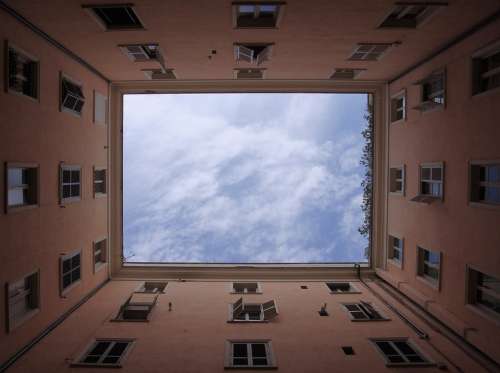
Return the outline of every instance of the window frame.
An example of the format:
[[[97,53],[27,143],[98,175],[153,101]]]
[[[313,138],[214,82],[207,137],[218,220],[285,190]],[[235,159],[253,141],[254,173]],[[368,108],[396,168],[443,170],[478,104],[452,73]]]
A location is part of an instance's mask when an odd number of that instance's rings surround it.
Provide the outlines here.
[[[421,163],[418,170],[419,174],[418,181],[418,195],[412,198],[411,201],[421,203],[430,204],[436,201],[444,202],[445,182],[445,166],[444,162],[433,162],[431,163]],[[437,196],[430,194],[426,194],[422,193],[422,184],[423,182],[431,184],[441,184],[441,195]],[[441,168],[441,180],[432,180],[432,168]],[[426,168],[430,168],[430,179],[422,180],[422,171]]]
[[[407,93],[406,89],[403,89],[391,96],[390,101],[390,120],[391,124],[397,124],[401,123],[406,122],[407,118],[408,109],[407,106]],[[395,114],[399,111],[396,105],[395,106],[395,101],[401,99],[402,99],[402,118],[398,119],[394,119]]]
[[[477,274],[471,272],[476,272],[497,279],[497,277],[490,275],[484,271],[478,269],[474,266],[466,265],[466,305],[476,311],[484,317],[493,320],[498,323],[500,320],[500,313],[498,313],[488,307],[477,301],[477,294],[476,292],[478,287],[477,283]],[[493,298],[500,298],[500,294],[497,294],[493,291],[487,289],[486,293],[494,293]]]
[[[480,166],[499,165],[500,167],[500,159],[496,160],[470,160],[468,163],[468,184],[467,197],[468,205],[474,207],[480,207],[492,209],[500,209],[500,203],[496,204],[497,203],[486,202],[479,200],[473,200],[472,196],[474,185],[474,181],[472,175],[472,167],[476,166]],[[481,184],[481,182],[478,183]]]
[[[345,80],[350,81],[354,80],[364,73],[368,69],[362,68],[361,68],[339,67],[335,67],[329,79],[336,80]],[[341,74],[346,74],[347,72],[352,73],[352,76],[347,77]],[[337,77],[336,74],[340,74]]]
[[[82,200],[83,192],[83,184],[82,180],[83,172],[81,165],[68,164],[61,162],[59,166],[59,204],[64,205],[69,203],[78,202]],[[80,189],[80,193],[78,197],[73,196],[64,198],[63,193],[63,185],[64,187],[63,178],[63,172],[64,170],[74,171],[79,170],[80,174],[79,183]],[[70,183],[70,185],[72,184],[74,183]]]
[[[24,97],[39,103],[40,101],[40,59],[16,45],[8,40],[5,40],[5,67],[4,71],[5,87],[5,91],[6,93]],[[36,64],[35,77],[36,90],[36,97],[30,96],[18,91],[11,88],[9,82],[9,51],[10,49],[30,60]]]
[[[362,293],[359,289],[353,282],[349,281],[327,281],[329,282],[325,282],[325,287],[326,285],[329,290],[330,294],[336,294],[334,295],[343,294],[360,294]],[[333,291],[330,287],[329,285],[334,285],[336,284],[349,284],[349,290],[347,291]]]
[[[9,333],[16,329],[25,323],[30,319],[36,315],[41,309],[40,284],[40,269],[36,269],[36,270],[28,273],[16,280],[12,281],[7,281],[5,284],[5,291],[6,325],[7,333]],[[36,284],[35,295],[37,302],[37,307],[27,312],[20,317],[16,320],[11,320],[11,306],[10,308],[11,297],[9,297],[9,290],[10,286],[14,284],[20,282],[32,276],[36,276]]]
[[[385,365],[389,367],[408,366],[435,366],[436,364],[432,359],[412,342],[409,338],[405,337],[384,337],[380,338],[369,338],[377,352],[382,356],[385,361]],[[402,363],[398,363],[390,362],[387,358],[387,356],[381,349],[376,342],[390,342],[393,347],[396,351],[400,352],[399,356],[402,356],[404,360],[408,360],[404,357],[407,356],[399,350],[396,346],[393,346],[394,342],[404,342],[412,348],[417,354],[421,358],[426,361],[422,362],[410,362],[406,361]]]
[[[351,322],[372,322],[387,321],[392,320],[386,316],[384,312],[380,311],[379,308],[374,306],[373,302],[369,302],[361,300],[357,302],[342,302],[341,304],[349,317]],[[381,316],[378,318],[370,318],[370,314],[366,309],[367,305],[373,308],[375,312]],[[366,318],[361,319],[357,319],[353,316],[352,312],[362,312]],[[346,307],[352,305],[357,306],[360,311],[351,311]]]
[[[107,168],[105,167],[101,167],[93,166],[92,174],[93,178],[93,195],[94,199],[98,198],[102,198],[107,196],[108,186],[108,177]],[[97,172],[101,172],[104,171],[104,176],[105,174],[104,180],[96,182],[100,183],[104,184],[105,191],[104,193],[100,192],[96,192],[96,183],[95,173]]]
[[[59,88],[59,111],[67,113],[72,115],[77,118],[83,118],[83,112],[85,105],[86,101],[87,101],[83,92],[83,83],[71,77],[67,74],[61,71],[59,75],[60,75]],[[79,112],[66,107],[63,105],[64,101],[63,94],[63,83],[65,79],[72,84],[78,86],[82,92],[83,103],[81,111]]]
[[[481,48],[475,52],[471,56],[471,93],[472,97],[485,95],[495,93],[500,91],[500,86],[489,89],[483,90],[480,89],[480,78],[476,75],[481,72],[478,66],[478,62],[492,55],[496,54],[500,52],[500,39],[499,39]],[[482,75],[490,73],[488,72],[482,74]],[[492,71],[500,69],[498,68]],[[497,75],[496,73],[491,75]],[[500,74],[500,71],[497,73]]]
[[[256,66],[260,66],[263,64],[265,64],[271,60],[274,52],[274,47],[275,43],[269,42],[261,42],[263,43],[253,42],[248,43],[246,42],[234,42],[233,45],[234,57],[237,64],[246,64]],[[239,51],[241,47],[248,49],[252,51],[251,61],[246,61],[243,59],[239,58]],[[263,47],[259,54],[253,55],[253,51],[252,47]],[[263,56],[266,58],[260,61],[259,60],[259,56]]]
[[[417,250],[416,273],[416,278],[426,284],[438,291],[440,291],[442,272],[442,267],[443,255],[441,251],[433,250],[428,249],[420,245],[416,245]],[[427,263],[424,259],[424,251],[427,251],[431,253],[435,253],[439,254],[439,265],[437,266],[431,263]],[[424,271],[424,265],[437,269],[439,278],[435,279],[431,276],[427,275]]]
[[[403,165],[393,166],[392,165],[389,169],[389,194],[393,195],[404,196],[405,196],[406,192],[406,166],[404,163]],[[396,178],[391,178],[393,177],[392,170],[401,170],[402,175],[402,179]],[[402,187],[400,191],[395,190],[394,192],[392,189],[392,185],[394,181],[394,183],[401,182]]]
[[[279,29],[285,10],[286,6],[286,2],[282,1],[257,1],[232,1],[232,17],[233,29]],[[239,6],[248,5],[255,6],[256,8],[254,12],[254,18],[255,20],[260,12],[257,7],[259,6],[273,5],[277,6],[277,10],[274,19],[274,26],[238,26],[239,10]]]
[[[61,254],[59,258],[59,282],[60,296],[64,298],[66,294],[70,292],[74,288],[80,284],[81,284],[83,276],[83,270],[82,250],[76,250],[69,253]],[[63,270],[63,261],[70,259],[80,254],[80,262],[79,267],[80,275],[78,280],[70,283],[67,287],[63,287],[63,279],[64,275]],[[70,272],[71,272],[75,269],[71,269]]]
[[[152,312],[155,307],[159,297],[160,293],[133,292],[121,306],[118,312],[114,318],[109,321],[116,322],[150,322]],[[141,306],[148,307],[146,318],[141,319],[124,318],[124,312],[129,305],[136,305]],[[148,302],[131,303],[133,298],[134,294],[147,294],[155,297],[152,302],[146,303]]]
[[[274,353],[271,339],[229,339],[225,341],[225,360],[224,369],[246,369],[244,370],[253,369],[277,369],[276,357]],[[250,354],[247,354],[247,362],[253,363],[251,360],[252,357],[251,352],[251,346],[249,349],[249,345],[254,344],[266,344],[266,357],[268,364],[266,365],[255,365],[251,364],[247,365],[234,365],[233,360],[233,344],[247,344],[247,353],[250,349]]]
[[[229,286],[229,293],[232,294],[252,295],[253,294],[261,294],[263,293],[261,285],[261,283],[256,281],[232,281]],[[235,284],[256,284],[257,288],[255,292],[242,292],[236,291],[235,287]]]
[[[433,112],[438,110],[442,110],[446,109],[447,101],[447,71],[445,67],[440,69],[436,70],[429,74],[424,78],[420,80],[415,82],[414,85],[418,85],[420,88],[419,100],[419,104],[412,109],[417,110],[423,113]],[[441,78],[443,87],[442,91],[443,99],[443,104],[436,103],[431,100],[433,95],[438,96],[438,93],[431,93],[429,97],[425,97],[425,90],[424,85],[429,84]]]
[[[392,6],[390,10],[384,17],[379,24],[377,28],[384,29],[417,29],[421,27],[431,20],[433,17],[448,6],[448,2],[444,2],[444,1],[440,3],[435,1],[433,2],[426,1],[422,2],[408,1],[397,1],[394,6]],[[415,25],[403,26],[405,25],[383,25],[389,21],[389,17],[395,12],[397,6],[406,6],[418,5],[422,5],[427,7],[420,16],[415,17]]]
[[[259,303],[257,302],[248,303],[244,302],[242,296],[234,303],[230,303],[228,306],[228,323],[266,323],[271,321],[279,315],[279,311],[276,300],[274,299]],[[239,302],[241,303],[241,310],[240,314],[244,314],[248,316],[248,312],[249,311],[245,312],[245,307],[248,306],[252,307],[259,308],[259,320],[251,319],[245,316],[245,319],[238,319],[234,317],[234,305]],[[270,310],[270,309],[274,308],[274,316],[266,319],[266,310]],[[265,308],[265,304],[273,303],[273,306]]]
[[[400,268],[404,268],[404,261],[405,257],[404,248],[405,248],[404,239],[391,234],[389,234],[388,237],[388,243],[387,258],[390,263]],[[400,244],[398,248],[400,255],[400,259],[394,259],[394,257],[393,252],[396,247],[393,243],[395,238],[399,240]]]
[[[105,267],[108,262],[108,241],[107,237],[103,237],[99,239],[92,242],[92,262],[93,272],[96,273],[101,269]],[[101,243],[101,242],[105,242],[104,254],[101,249],[101,259],[103,255],[104,255],[105,261],[101,261],[98,263],[95,262],[96,248],[97,245]]]
[[[135,343],[136,339],[134,338],[96,338],[91,341],[75,359],[71,362],[70,366],[75,367],[101,367],[118,368],[122,367],[124,363],[131,351]],[[99,342],[129,342],[126,348],[116,364],[89,363],[84,363],[83,361],[89,354],[92,350]],[[105,352],[110,350],[114,345],[114,343],[107,348]],[[103,352],[102,356],[105,356]]]
[[[39,207],[40,205],[40,168],[38,163],[12,162],[5,162],[4,167],[4,197],[5,213],[7,214],[26,210]],[[21,205],[9,206],[8,201],[9,185],[8,170],[12,168],[25,168],[36,169],[36,186],[35,184],[36,192],[36,203],[32,204],[25,204]]]
[[[135,7],[133,3],[127,3],[119,4],[115,3],[109,4],[103,3],[105,4],[82,4],[81,6],[90,16],[95,21],[96,21],[103,31],[109,32],[116,31],[130,31],[128,30],[136,31],[145,30],[144,24],[142,20],[136,12]],[[93,10],[99,8],[126,8],[124,7],[130,8],[139,22],[137,26],[108,27],[104,20]]]

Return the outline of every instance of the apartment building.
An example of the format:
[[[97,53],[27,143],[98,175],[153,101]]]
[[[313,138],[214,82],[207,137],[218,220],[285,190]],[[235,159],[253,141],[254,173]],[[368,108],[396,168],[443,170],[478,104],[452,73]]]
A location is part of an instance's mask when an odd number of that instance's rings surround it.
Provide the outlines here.
[[[0,178],[1,296],[0,317],[6,322],[0,333],[0,372],[92,371],[119,367],[127,371],[219,372],[228,369],[276,369],[284,372],[419,371],[487,372],[500,370],[500,232],[500,148],[498,144],[500,108],[500,7],[497,1],[321,1],[201,1],[71,2],[0,1],[0,33],[4,47],[0,65],[3,89],[0,93]],[[367,92],[374,110],[373,203],[370,262],[362,265],[225,265],[158,263],[125,263],[122,253],[122,95],[131,93],[222,92]]]

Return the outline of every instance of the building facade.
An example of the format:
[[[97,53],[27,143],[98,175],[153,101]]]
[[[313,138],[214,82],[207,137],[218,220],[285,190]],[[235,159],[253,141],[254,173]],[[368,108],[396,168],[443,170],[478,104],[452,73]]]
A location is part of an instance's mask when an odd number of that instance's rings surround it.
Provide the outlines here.
[[[152,2],[87,4],[78,2],[33,2],[25,0],[0,2],[0,34],[4,46],[0,66],[3,89],[0,93],[0,194],[1,280],[0,317],[6,324],[0,331],[0,372],[91,371],[119,366],[126,371],[218,372],[227,369],[277,369],[284,372],[410,371],[488,372],[500,370],[500,148],[497,140],[500,136],[500,10],[497,1],[397,2],[390,0],[339,2],[317,0],[312,5],[296,0],[284,2]],[[122,95],[127,93],[226,92],[366,92],[372,96],[374,111],[374,179],[371,259],[369,265],[316,265],[312,266],[124,264],[121,241],[122,209]]]

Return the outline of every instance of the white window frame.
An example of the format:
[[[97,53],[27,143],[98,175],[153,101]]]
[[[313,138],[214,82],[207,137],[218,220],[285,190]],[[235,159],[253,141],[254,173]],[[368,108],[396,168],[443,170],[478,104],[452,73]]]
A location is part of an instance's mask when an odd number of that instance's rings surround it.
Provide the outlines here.
[[[496,182],[482,182],[474,180],[472,167],[486,167],[494,165],[500,165],[500,159],[496,160],[479,160],[469,161],[468,171],[469,175],[468,202],[470,206],[491,208],[494,209],[500,209],[500,203],[490,202],[486,200],[474,199],[472,196],[474,188],[483,187],[496,187],[500,188],[500,183]]]
[[[233,28],[238,29],[276,29],[280,26],[286,6],[286,2],[282,1],[267,1],[258,3],[250,1],[235,1],[232,3],[233,11]],[[260,6],[277,6],[274,18],[274,26],[238,26],[238,20],[240,13],[239,6],[244,6],[246,5],[251,6],[255,6],[253,19],[258,19],[260,12]]]
[[[272,346],[272,341],[269,339],[241,339],[233,339],[229,340],[226,340],[225,355],[225,368],[250,369],[268,369],[272,368],[276,369],[277,367],[276,361]],[[265,344],[266,350],[266,355],[267,365],[253,365],[251,350],[251,344]],[[247,344],[247,361],[250,363],[247,365],[234,365],[233,360],[233,344]]]
[[[485,72],[480,71],[477,66],[480,61],[491,56],[500,52],[500,40],[498,40],[482,48],[477,51],[471,56],[472,60],[472,96],[479,96],[499,91],[500,87],[496,87],[484,90],[480,90],[480,79],[484,77],[494,76],[500,73],[500,67],[493,70],[489,70]],[[482,74],[479,76],[477,75]]]
[[[373,62],[380,61],[393,47],[394,43],[375,42],[371,43],[367,42],[368,43],[358,43],[350,55],[348,60],[354,61],[358,61]],[[378,57],[374,60],[366,58],[374,53],[378,54]],[[375,52],[376,49],[382,47],[386,48],[380,52]],[[360,50],[364,48],[370,48],[366,51]],[[362,57],[355,57],[355,55],[362,55]]]
[[[40,169],[37,163],[8,162],[7,162],[5,164],[5,212],[10,213],[38,207],[40,202]],[[17,168],[26,169],[36,169],[36,179],[34,187],[36,190],[36,203],[31,204],[13,205],[9,205],[8,198],[9,190],[14,188],[9,188],[9,183],[8,170]],[[31,186],[28,184],[23,184],[16,187],[15,189],[21,188],[24,189],[29,189]]]
[[[414,85],[420,86],[420,103],[416,106],[412,109],[424,112],[431,112],[437,110],[441,110],[446,108],[447,98],[447,75],[445,68],[434,71],[426,77],[414,83]],[[443,87],[441,91],[431,92],[428,97],[424,97],[425,91],[424,86],[438,79],[442,79],[442,83]],[[437,103],[431,100],[433,98],[441,95],[443,96],[443,103]]]
[[[228,322],[236,323],[263,322],[268,322],[272,320],[278,316],[279,312],[276,300],[273,299],[262,303],[247,303],[243,301],[243,298],[239,298],[235,303],[230,304],[228,309],[229,313]],[[259,308],[260,317],[258,320],[250,319],[248,313],[249,312],[244,309],[248,307]],[[245,315],[245,319],[239,319],[235,317],[235,307],[237,307],[240,309],[237,315]],[[266,317],[266,312],[268,314]]]
[[[402,165],[398,166],[394,166],[390,167],[389,172],[389,193],[393,195],[398,195],[405,196],[405,191],[406,181],[405,183],[406,175],[406,167],[405,165]],[[393,170],[398,171],[396,170],[401,170],[401,178],[396,178],[395,175],[393,179]],[[398,182],[402,183],[401,184],[401,190],[393,190],[393,183],[394,185]]]
[[[354,282],[346,281],[327,281],[329,282],[325,282],[325,287],[326,285],[329,290],[330,294],[360,294],[361,292]],[[329,285],[344,285],[346,284],[350,285],[349,286],[349,290],[345,291],[334,291],[331,289]]]
[[[477,291],[478,289],[495,298],[500,299],[500,292],[497,292],[494,290],[477,284],[478,277],[477,274],[481,274],[498,279],[498,276],[493,276],[489,274],[484,271],[482,271],[473,266],[467,265],[466,268],[467,290],[466,298],[467,302],[466,303],[481,314],[498,322],[500,319],[500,313],[496,312],[489,307],[477,301]]]
[[[39,269],[25,275],[21,278],[17,280],[6,283],[6,308],[7,332],[9,333],[20,326],[26,322],[34,316],[40,311],[40,273]],[[34,307],[29,311],[20,316],[13,317],[11,309],[11,303],[14,297],[10,296],[10,288],[17,285],[21,282],[25,282],[31,276],[36,276],[36,282],[35,289],[25,289],[18,293],[15,297],[16,299],[18,297],[23,299],[29,295],[33,293],[36,300],[36,307]],[[21,300],[16,300],[17,301],[23,301]]]
[[[261,283],[256,281],[234,281],[230,283],[230,285],[229,290],[230,294],[242,294],[246,295],[257,294],[262,294],[262,290]],[[243,288],[246,290],[242,291],[237,291],[235,288],[235,284],[244,284],[242,285],[249,284],[256,284],[257,288],[255,292],[248,292],[246,288]]]
[[[433,288],[440,291],[441,276],[442,262],[442,252],[428,249],[420,245],[417,245],[417,279],[419,279]],[[438,265],[428,262],[424,260],[424,251],[432,252],[439,254],[439,263]],[[438,277],[437,280],[425,273],[424,265],[436,269],[438,272]]]
[[[349,317],[352,322],[370,322],[387,321],[391,320],[382,312],[370,302],[359,300],[361,301],[355,302],[348,302],[342,303],[344,309],[348,314]],[[353,312],[360,312],[364,314],[365,318],[361,319],[353,317]],[[369,308],[372,308],[374,312],[375,312],[381,317],[371,318],[371,314]],[[348,310],[347,306],[355,306],[359,309],[356,311]]]
[[[89,343],[83,351],[71,364],[71,366],[75,366],[102,367],[122,367],[126,359],[133,347],[135,343],[135,339],[131,338],[97,338],[90,343]],[[112,364],[104,364],[101,362],[106,356],[107,358],[106,352],[109,352],[117,342],[127,342],[128,344],[126,348],[116,363]],[[99,342],[111,342],[110,346],[106,349],[97,363],[87,363],[83,362],[92,350]]]
[[[393,235],[389,234],[391,235],[388,235],[388,248],[387,255],[388,261],[397,266],[398,267],[403,268],[404,258],[404,238],[401,238],[397,236]],[[400,257],[399,259],[395,259],[393,252],[395,251],[395,250],[399,252]],[[398,246],[394,245],[394,239],[398,239],[400,243],[400,246]]]
[[[93,242],[92,259],[92,265],[94,272],[95,273],[101,269],[105,267],[105,266],[108,262],[108,241],[107,237],[104,237],[100,239]],[[104,242],[104,249],[100,249],[101,251],[100,256],[101,254],[101,259],[104,258],[104,261],[101,260],[100,262],[96,263],[95,260],[98,243],[99,244],[101,243]]]
[[[68,203],[75,202],[82,200],[83,191],[82,188],[83,183],[82,182],[82,175],[83,177],[82,167],[79,165],[72,165],[61,162],[59,168],[59,179],[60,177],[59,186],[59,194],[60,204],[64,204]],[[80,171],[79,183],[72,183],[74,182],[66,183],[63,182],[63,171]],[[80,192],[79,196],[64,197],[63,190],[64,185],[74,185],[79,184],[79,188]]]
[[[104,167],[99,167],[93,166],[92,176],[93,178],[93,194],[94,198],[98,198],[105,197],[107,196],[108,186],[108,176],[107,169]],[[95,172],[102,172],[100,171],[104,171],[104,180],[97,180],[95,177]],[[105,193],[98,192],[96,192],[96,184],[104,184]]]
[[[7,93],[25,97],[32,100],[36,102],[40,102],[40,60],[36,57],[8,41],[6,41],[5,44],[6,51],[5,68],[5,90]],[[28,95],[11,88],[9,82],[9,51],[12,50],[16,53],[31,61],[32,62],[36,63],[35,75],[34,79],[35,89],[35,97]]]
[[[83,275],[83,269],[82,250],[77,250],[67,254],[62,254],[59,259],[59,280],[60,294],[62,298],[75,287],[79,285],[82,281]],[[80,254],[80,262],[79,267],[80,274],[79,279],[73,282],[73,281],[66,287],[64,287],[63,282],[64,275],[63,270],[63,261],[71,259]],[[72,272],[76,269],[71,268],[70,272]]]
[[[419,194],[410,201],[423,203],[430,204],[436,201],[444,201],[444,191],[445,169],[444,162],[435,162],[433,163],[424,163],[419,165],[419,182],[418,186]],[[424,194],[422,190],[422,183],[435,184],[440,184],[441,194],[438,196],[430,194]],[[441,168],[441,180],[432,180],[432,169],[436,168]],[[430,179],[423,179],[422,174],[424,169],[430,169]]]
[[[406,89],[404,89],[391,96],[390,105],[390,118],[391,124],[401,123],[406,121],[407,117],[407,96]],[[400,100],[402,100],[402,105],[401,109],[398,109],[396,104]],[[396,118],[396,116],[399,111],[402,111],[402,117],[399,119]]]
[[[78,118],[82,118],[86,100],[85,96],[83,93],[83,83],[77,80],[72,78],[63,72],[60,72],[60,76],[59,91],[60,89],[59,98],[59,107],[61,112],[65,112],[70,114]],[[64,101],[63,94],[63,81],[66,80],[72,84],[78,86],[82,92],[82,97],[80,98],[83,103],[82,107],[80,112],[71,109],[63,105]]]
[[[165,292],[166,287],[168,286],[168,282],[166,281],[144,281],[138,286],[134,292],[137,293],[145,293],[160,294],[164,294]],[[151,284],[154,286],[159,286],[155,289],[158,291],[147,291],[146,288],[147,284]]]
[[[382,356],[385,361],[386,366],[391,366],[395,367],[402,366],[432,366],[436,364],[413,343],[411,342],[409,338],[403,337],[398,337],[390,338],[385,337],[381,338],[368,338],[372,343],[374,347]],[[377,342],[389,342],[392,348],[399,352],[398,356],[402,357],[405,362],[399,363],[390,362],[386,355],[377,344]],[[404,353],[398,348],[394,345],[394,342],[404,342],[410,346],[416,353],[420,358],[424,360],[423,362],[410,362]]]

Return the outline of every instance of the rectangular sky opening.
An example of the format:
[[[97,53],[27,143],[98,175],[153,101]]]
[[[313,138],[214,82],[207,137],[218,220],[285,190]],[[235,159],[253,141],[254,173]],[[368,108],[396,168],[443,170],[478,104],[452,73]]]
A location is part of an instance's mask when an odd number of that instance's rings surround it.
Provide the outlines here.
[[[124,96],[123,167],[123,254],[126,262],[199,263],[343,263],[366,262],[370,238],[363,228],[371,224],[367,221],[366,190],[367,159],[372,159],[367,146],[370,130],[367,94],[299,93],[206,93],[200,94],[130,94]]]

